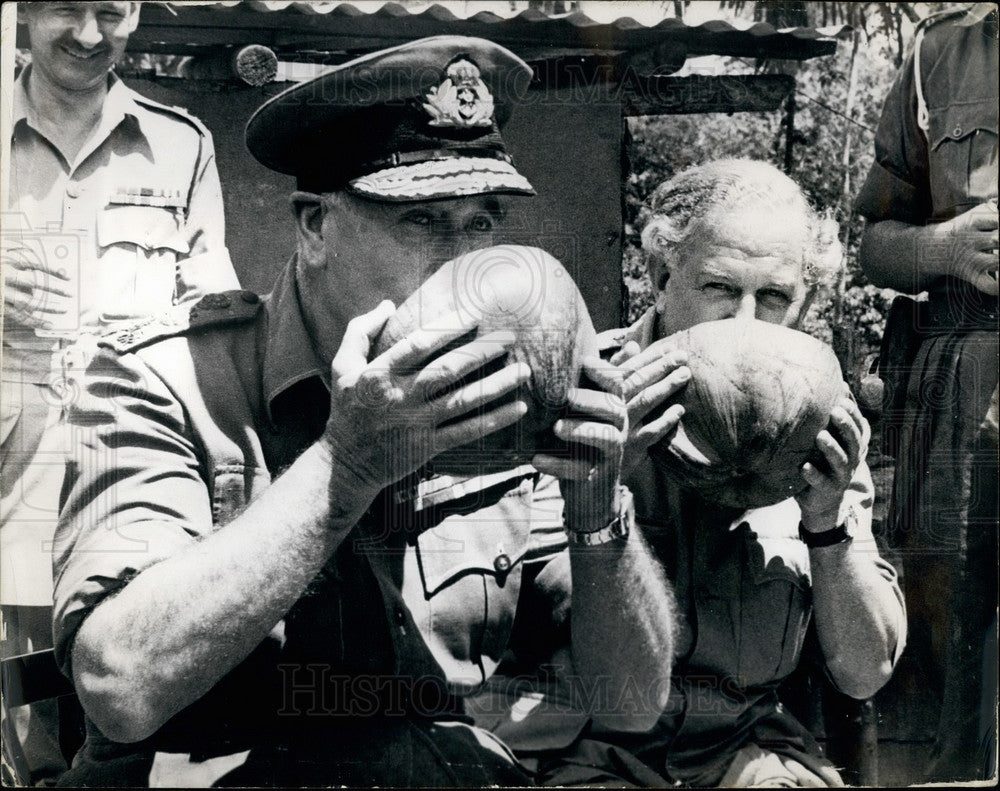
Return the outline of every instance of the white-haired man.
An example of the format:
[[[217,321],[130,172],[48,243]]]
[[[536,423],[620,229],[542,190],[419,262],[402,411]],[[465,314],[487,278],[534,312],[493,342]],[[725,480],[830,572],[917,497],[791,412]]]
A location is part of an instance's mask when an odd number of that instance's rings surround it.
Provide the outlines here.
[[[745,510],[719,505],[680,485],[653,462],[647,450],[676,430],[685,408],[670,401],[691,379],[683,352],[664,353],[653,342],[705,321],[755,319],[794,328],[800,323],[818,281],[840,255],[835,224],[816,215],[796,184],[770,164],[746,160],[721,160],[688,169],[658,187],[648,201],[649,217],[642,236],[654,290],[654,304],[633,327],[604,334],[602,347],[624,371],[630,426],[622,477],[635,494],[638,524],[664,567],[676,600],[672,684],[667,709],[652,734],[623,735],[594,728],[567,749],[536,754],[542,779],[557,786],[594,782],[610,751],[627,749],[669,782],[694,786],[843,785],[838,773],[823,757],[811,734],[778,702],[777,687],[798,665],[807,628],[813,618],[828,674],[841,691],[856,698],[868,698],[886,682],[905,641],[905,614],[894,568],[880,557],[871,532],[872,481],[864,460],[868,426],[848,393],[831,412],[828,427],[817,435],[816,448],[825,465],[806,463],[801,472],[808,485],[799,495],[770,506]]]

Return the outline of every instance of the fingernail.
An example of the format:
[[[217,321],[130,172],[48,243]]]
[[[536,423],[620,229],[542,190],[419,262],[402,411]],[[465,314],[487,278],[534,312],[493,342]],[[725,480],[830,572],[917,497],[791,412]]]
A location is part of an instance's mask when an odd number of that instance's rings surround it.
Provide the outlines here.
[[[686,381],[690,379],[692,375],[690,368],[683,366],[675,370],[676,377],[682,381]]]

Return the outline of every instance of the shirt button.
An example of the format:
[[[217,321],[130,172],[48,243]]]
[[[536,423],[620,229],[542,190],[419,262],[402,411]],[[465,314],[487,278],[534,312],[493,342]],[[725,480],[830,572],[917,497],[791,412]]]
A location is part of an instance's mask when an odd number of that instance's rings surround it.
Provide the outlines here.
[[[67,183],[66,194],[69,198],[73,199],[78,198],[81,193],[81,188],[79,184],[74,182]]]
[[[953,131],[953,137],[957,137],[961,136],[962,132],[963,131],[961,126],[956,126],[954,130]]]
[[[499,573],[505,573],[509,571],[511,567],[511,560],[506,553],[501,553],[495,558],[494,565],[495,570]]]

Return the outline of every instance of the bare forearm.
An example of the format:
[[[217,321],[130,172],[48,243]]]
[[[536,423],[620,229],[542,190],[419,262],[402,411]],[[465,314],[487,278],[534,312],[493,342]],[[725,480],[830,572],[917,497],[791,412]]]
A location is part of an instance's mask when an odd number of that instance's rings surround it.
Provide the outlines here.
[[[584,682],[607,693],[591,697],[602,702],[600,709],[593,712],[594,720],[606,728],[627,731],[645,731],[652,728],[666,704],[672,666],[675,612],[671,588],[640,534],[634,531],[627,540],[591,547],[573,547],[570,554],[573,585],[573,595],[571,615],[573,661]]]
[[[860,258],[864,270],[875,284],[911,293],[917,293],[928,288],[937,277],[948,276],[962,280],[988,295],[997,296],[998,242],[998,216],[995,202],[991,201],[974,207],[944,222],[925,225],[910,225],[892,220],[877,222],[866,229],[861,245]]]
[[[80,628],[73,647],[73,672],[77,688],[90,716],[109,737],[130,742],[153,733],[170,717],[205,694],[224,675],[250,654],[294,603],[368,505],[359,498],[345,506],[338,503],[338,482],[324,449],[318,445],[311,448],[237,519],[184,551],[144,570],[117,594],[98,605]]]
[[[852,542],[810,550],[815,618],[818,636],[828,669],[841,691],[858,699],[869,697],[885,684],[891,674],[898,643],[905,639],[905,617],[898,589],[882,568],[884,561],[873,561],[872,553],[877,553],[874,541]]]

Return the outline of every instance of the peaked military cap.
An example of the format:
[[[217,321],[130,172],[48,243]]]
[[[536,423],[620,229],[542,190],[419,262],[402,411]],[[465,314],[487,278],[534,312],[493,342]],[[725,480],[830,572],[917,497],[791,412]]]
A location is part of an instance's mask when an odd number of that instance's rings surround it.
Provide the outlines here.
[[[493,193],[534,195],[532,185],[515,169],[499,131],[510,115],[511,105],[526,93],[531,77],[530,67],[507,49],[480,38],[439,35],[378,51],[332,68],[273,97],[256,111],[247,124],[246,140],[249,150],[265,167],[297,177],[299,188],[319,192],[343,189],[372,200],[401,202]]]

